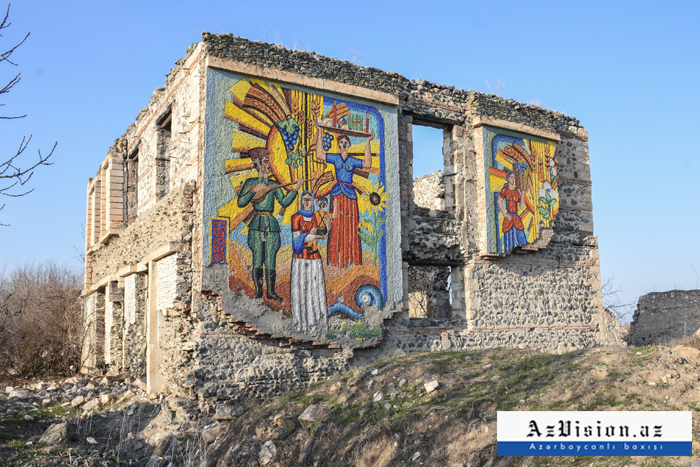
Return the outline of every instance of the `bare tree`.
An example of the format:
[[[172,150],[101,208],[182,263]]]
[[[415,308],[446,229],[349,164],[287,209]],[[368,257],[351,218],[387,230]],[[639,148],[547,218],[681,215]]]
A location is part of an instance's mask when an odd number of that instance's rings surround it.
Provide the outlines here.
[[[71,366],[79,367],[81,362],[82,346],[85,328],[80,298],[82,274],[79,269],[47,261],[37,264],[29,263],[8,272],[0,269],[0,350],[0,375],[70,374]]]
[[[10,197],[19,197],[24,196],[34,190],[24,188],[31,178],[35,169],[40,166],[53,164],[47,160],[53,155],[57,142],[46,157],[38,150],[38,160],[26,162],[23,155],[31,140],[32,134],[27,137],[23,137],[16,152],[6,160],[0,163],[0,195]],[[6,51],[0,54],[0,63],[6,63],[14,66],[18,65],[10,59],[12,54],[24,43],[29,36],[28,32],[21,41]],[[0,96],[9,93],[15,85],[21,81],[21,73],[17,73],[5,86],[0,89]],[[1,32],[10,27],[9,16],[10,5],[8,4],[6,12],[0,26],[0,37],[3,37]],[[17,116],[0,116],[0,119],[19,119],[27,115]],[[5,204],[1,204],[0,211],[4,208]],[[5,106],[3,102],[0,106]]]
[[[618,295],[623,292],[622,288],[616,285],[614,281],[614,276],[604,277],[601,289],[602,293],[603,306],[611,312],[618,320],[622,324],[628,321],[628,315],[632,314],[632,309],[636,304],[636,302],[626,303],[622,303]]]
[[[0,292],[0,333],[7,338],[0,340],[0,350],[8,350],[14,347],[20,343],[24,337],[23,333],[15,328],[26,308],[27,299],[20,300],[19,307],[15,308],[10,306],[13,297],[13,293],[6,293]]]

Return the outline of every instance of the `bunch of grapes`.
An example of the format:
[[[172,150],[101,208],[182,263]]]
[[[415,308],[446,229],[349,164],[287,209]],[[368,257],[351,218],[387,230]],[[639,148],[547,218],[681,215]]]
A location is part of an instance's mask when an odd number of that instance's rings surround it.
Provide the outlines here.
[[[281,130],[280,132],[282,136],[283,141],[288,151],[292,151],[296,145],[298,140],[300,127],[296,124],[294,127],[294,133],[290,134],[285,130]]]
[[[332,134],[324,132],[323,137],[323,147],[324,151],[328,151],[331,147],[332,141],[334,140],[334,136]]]

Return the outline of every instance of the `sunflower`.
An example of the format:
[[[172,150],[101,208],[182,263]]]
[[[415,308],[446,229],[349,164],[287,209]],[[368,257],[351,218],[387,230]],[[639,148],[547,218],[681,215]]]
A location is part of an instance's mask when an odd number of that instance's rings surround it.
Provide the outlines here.
[[[366,205],[365,206],[364,213],[368,213],[375,214],[380,212],[384,213],[388,199],[384,185],[378,182],[372,185],[372,191],[367,195],[369,199],[368,202],[362,203]]]

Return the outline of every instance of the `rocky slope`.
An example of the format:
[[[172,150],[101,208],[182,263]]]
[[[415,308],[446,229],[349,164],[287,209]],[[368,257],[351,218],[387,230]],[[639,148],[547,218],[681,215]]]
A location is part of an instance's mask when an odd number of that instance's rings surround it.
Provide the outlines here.
[[[689,347],[678,347],[602,348],[555,355],[512,349],[466,352],[418,353],[386,360],[316,385],[307,390],[261,403],[211,406],[170,396],[150,401],[136,382],[126,379],[70,380],[49,386],[27,386],[24,400],[15,395],[0,403],[6,413],[0,427],[0,465],[79,465],[346,466],[438,465],[445,466],[596,465],[681,465],[700,460],[700,440],[694,419],[694,458],[496,457],[496,410],[700,410],[700,351]],[[45,430],[51,417],[64,420]],[[70,410],[77,396],[85,399]],[[46,431],[43,438],[28,438]]]

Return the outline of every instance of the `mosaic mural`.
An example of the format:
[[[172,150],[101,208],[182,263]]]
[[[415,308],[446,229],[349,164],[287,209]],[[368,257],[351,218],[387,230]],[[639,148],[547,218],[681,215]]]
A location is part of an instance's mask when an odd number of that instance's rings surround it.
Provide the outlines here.
[[[382,331],[366,313],[384,309],[392,287],[391,264],[387,270],[387,230],[399,213],[391,215],[386,170],[389,152],[394,153],[395,115],[370,104],[335,96],[324,95],[316,91],[249,77],[226,74],[227,79],[219,79],[216,87],[217,113],[211,118],[216,126],[212,173],[215,182],[205,189],[205,221],[209,250],[205,262],[209,265],[225,263],[229,271],[226,286],[235,296],[245,296],[277,313],[287,334],[337,340],[340,334],[355,340],[377,337]]]
[[[549,241],[554,218],[559,209],[559,203],[556,146],[554,142],[515,132],[482,126],[484,148],[487,212],[487,253],[505,254],[516,248],[534,250],[544,247]]]

